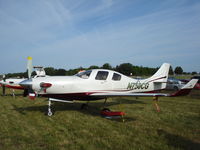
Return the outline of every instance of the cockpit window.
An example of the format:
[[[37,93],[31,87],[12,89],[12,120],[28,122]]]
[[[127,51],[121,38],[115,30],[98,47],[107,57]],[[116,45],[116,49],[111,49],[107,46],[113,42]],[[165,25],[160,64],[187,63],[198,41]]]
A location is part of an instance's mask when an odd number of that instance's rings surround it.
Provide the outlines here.
[[[120,81],[121,79],[121,75],[120,75],[116,73],[114,73],[112,79],[112,80],[116,81]]]
[[[84,79],[88,79],[92,71],[90,70],[86,71],[84,71],[77,74],[75,75],[77,76]]]
[[[106,80],[108,76],[108,72],[106,71],[98,71],[98,72],[95,78],[97,80]]]

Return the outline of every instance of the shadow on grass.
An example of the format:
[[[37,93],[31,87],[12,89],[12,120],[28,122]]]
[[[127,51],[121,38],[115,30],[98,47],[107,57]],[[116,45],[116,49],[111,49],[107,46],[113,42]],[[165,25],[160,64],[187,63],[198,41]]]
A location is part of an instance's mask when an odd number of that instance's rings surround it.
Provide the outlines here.
[[[57,112],[62,111],[67,111],[65,112],[72,111],[78,111],[82,113],[87,114],[94,116],[101,116],[101,114],[100,114],[103,104],[103,102],[98,102],[92,103],[91,101],[86,109],[81,109],[82,104],[85,104],[83,103],[65,103],[53,102],[51,108],[54,114]],[[48,108],[48,106],[47,105],[37,106],[21,107],[17,107],[17,106],[13,104],[13,109],[23,115],[26,115],[26,112],[29,111],[38,111],[42,113],[47,114]],[[106,104],[106,108],[107,107],[114,105],[118,105],[120,104],[119,101],[123,104],[135,104],[139,103],[140,104],[145,104],[142,102],[134,100],[122,99],[116,99],[116,101],[107,102]],[[133,118],[128,117],[124,116],[124,120],[127,122],[128,121],[135,121],[135,119]],[[122,122],[122,121],[121,117],[120,119],[116,118],[118,119],[110,119],[110,120]]]
[[[167,140],[167,144],[170,146],[174,146],[172,147],[185,150],[200,150],[200,143],[195,142],[185,138],[181,137],[182,136],[172,134],[165,131],[161,129],[157,131],[158,135],[162,136]]]
[[[4,94],[6,95],[1,94],[1,97],[13,97],[13,96],[12,92],[11,94]],[[16,96],[23,96],[23,94],[18,93],[16,94],[14,95]]]

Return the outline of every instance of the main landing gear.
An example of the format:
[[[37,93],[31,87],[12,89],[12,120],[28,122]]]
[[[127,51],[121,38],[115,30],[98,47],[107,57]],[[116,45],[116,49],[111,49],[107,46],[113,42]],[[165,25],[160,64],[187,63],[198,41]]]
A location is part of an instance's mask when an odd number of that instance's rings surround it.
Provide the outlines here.
[[[88,109],[89,105],[88,106],[89,102],[88,100],[87,103],[82,104],[80,109],[83,110],[84,109]]]
[[[157,112],[160,112],[161,110],[158,104],[158,97],[153,97],[154,106],[155,106]]]

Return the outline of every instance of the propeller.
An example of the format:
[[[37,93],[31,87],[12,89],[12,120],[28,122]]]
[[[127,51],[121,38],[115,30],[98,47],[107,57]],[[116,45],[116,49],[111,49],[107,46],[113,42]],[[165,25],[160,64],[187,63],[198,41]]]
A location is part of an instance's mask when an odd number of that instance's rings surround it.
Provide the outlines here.
[[[33,100],[34,98],[35,100],[36,94],[33,90],[32,88],[33,84],[33,80],[31,76],[33,70],[32,61],[32,57],[28,57],[27,59],[28,59],[27,67],[28,73],[28,79],[21,82],[20,83],[21,86],[25,88],[24,92],[24,96],[30,95],[29,96],[29,98]],[[52,86],[52,84],[50,83],[41,82],[40,84],[41,90],[36,93],[39,93],[43,91],[45,94],[47,89],[48,88]],[[45,73],[43,67],[42,68],[40,67],[41,70],[40,71],[41,74],[39,75],[45,75]],[[36,68],[38,68],[37,66]]]
[[[27,63],[28,77],[28,79],[31,79],[31,75],[33,70],[32,61],[32,57],[28,56],[30,57],[27,57],[28,62]]]
[[[24,96],[25,96],[29,95],[29,98],[34,99],[36,95],[34,91],[32,89],[32,79],[31,75],[33,71],[32,61],[32,57],[28,56],[30,57],[27,57],[27,61],[28,59],[27,64],[28,79],[21,82],[20,81],[20,86],[24,87]]]

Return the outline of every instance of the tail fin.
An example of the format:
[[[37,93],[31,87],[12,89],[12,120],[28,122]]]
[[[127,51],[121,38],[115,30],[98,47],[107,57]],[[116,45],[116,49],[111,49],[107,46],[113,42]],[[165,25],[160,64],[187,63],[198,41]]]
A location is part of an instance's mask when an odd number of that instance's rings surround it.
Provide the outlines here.
[[[194,87],[198,81],[198,79],[193,79],[191,80],[178,91],[170,95],[171,97],[180,96],[184,96],[189,94],[190,92]]]
[[[28,73],[28,77],[30,80],[32,72],[33,68],[32,63],[32,57],[29,56],[27,59],[28,59],[27,65]]]
[[[166,83],[168,78],[169,68],[170,70],[170,64],[166,63],[164,63],[154,75],[148,79],[149,81],[147,82],[151,82],[154,81],[156,83]]]

